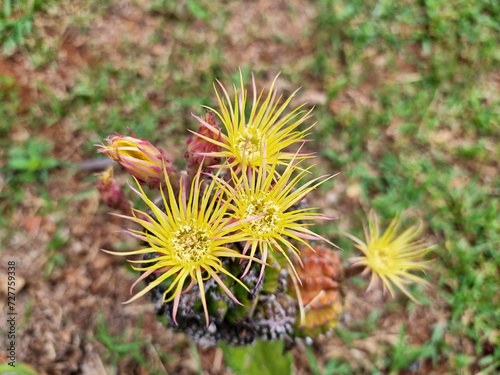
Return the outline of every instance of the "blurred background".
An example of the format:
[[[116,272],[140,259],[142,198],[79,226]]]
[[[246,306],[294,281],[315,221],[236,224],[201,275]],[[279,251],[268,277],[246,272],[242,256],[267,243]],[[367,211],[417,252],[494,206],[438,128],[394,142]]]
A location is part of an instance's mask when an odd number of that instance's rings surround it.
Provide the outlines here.
[[[278,361],[295,374],[496,374],[500,369],[500,177],[500,3],[495,0],[372,0],[258,0],[252,1],[142,0],[114,1],[0,0],[0,220],[2,303],[6,309],[7,260],[16,260],[17,369],[43,374],[232,374],[226,363],[260,362],[259,374],[276,374],[271,363]],[[247,83],[254,72],[258,87],[268,86],[280,71],[280,90],[285,96],[302,87],[293,104],[314,107],[316,125],[309,148],[317,152],[315,175],[342,172],[317,190],[311,200],[336,221],[320,227],[321,233],[343,248],[342,261],[357,253],[343,231],[362,237],[362,225],[370,208],[376,210],[385,226],[393,215],[405,209],[409,224],[423,219],[426,241],[435,244],[427,277],[432,288],[412,287],[420,306],[400,294],[395,300],[377,291],[366,293],[367,279],[353,278],[345,286],[345,309],[342,322],[331,334],[294,347],[287,355],[267,357],[251,348],[228,357],[221,348],[198,348],[185,335],[173,333],[156,320],[152,305],[145,299],[123,306],[135,277],[123,259],[98,252],[100,248],[123,249],[137,246],[130,237],[114,232],[125,224],[100,205],[93,172],[80,163],[97,158],[95,144],[115,131],[126,135],[129,129],[167,151],[182,164],[187,131],[199,127],[190,114],[203,115],[202,105],[216,106],[213,84],[217,77],[228,87],[237,82],[240,67]],[[7,343],[7,326],[4,318],[0,323],[1,341]],[[127,174],[116,172],[118,181],[125,183]],[[0,352],[0,363],[7,360],[5,351]]]

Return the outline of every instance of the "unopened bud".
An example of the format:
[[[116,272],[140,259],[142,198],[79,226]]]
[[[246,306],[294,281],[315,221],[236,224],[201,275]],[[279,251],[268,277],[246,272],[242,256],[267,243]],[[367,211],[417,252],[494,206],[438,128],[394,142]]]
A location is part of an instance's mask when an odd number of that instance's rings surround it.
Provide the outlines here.
[[[342,305],[341,285],[343,278],[344,271],[340,260],[331,249],[321,245],[317,245],[314,251],[307,247],[301,248],[301,257],[304,267],[300,267],[298,261],[294,261],[300,282],[295,285],[299,290],[301,299],[303,319],[298,325],[306,335],[314,335],[328,330],[336,326],[340,318],[342,311]]]
[[[133,136],[125,136],[118,134],[107,138],[107,145],[101,144],[98,151],[106,154],[111,158],[119,163],[123,167],[133,176],[137,178],[141,184],[145,184],[152,188],[157,188],[164,179],[164,173],[163,168],[165,167],[167,173],[175,173],[176,169],[171,160],[165,156],[163,150],[153,146],[150,142],[145,139],[140,139]]]
[[[108,169],[99,175],[99,178],[97,182],[97,188],[99,192],[101,201],[111,208],[118,210],[124,213],[130,213],[131,208],[129,203],[126,198],[124,192],[117,182],[113,178],[113,168],[109,167]]]
[[[204,121],[212,127],[212,130],[203,123],[201,123],[198,133],[189,138],[186,143],[187,151],[185,154],[185,158],[189,168],[198,168],[203,161],[203,168],[218,165],[222,158],[215,156],[208,156],[207,153],[217,153],[221,151],[221,147],[204,139],[202,136],[218,141],[221,141],[221,133],[220,128],[216,125],[214,113],[208,110],[205,115]]]

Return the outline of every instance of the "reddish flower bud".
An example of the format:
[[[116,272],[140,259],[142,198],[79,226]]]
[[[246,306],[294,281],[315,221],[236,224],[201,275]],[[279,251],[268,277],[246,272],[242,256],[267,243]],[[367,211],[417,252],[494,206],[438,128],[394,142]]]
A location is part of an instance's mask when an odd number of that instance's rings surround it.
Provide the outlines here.
[[[221,147],[216,144],[209,141],[206,138],[221,142],[221,129],[216,125],[214,113],[208,110],[205,115],[204,122],[201,123],[198,133],[196,133],[186,141],[187,151],[185,157],[189,168],[198,168],[204,159],[203,167],[206,168],[220,164],[221,158],[215,155],[221,151]],[[212,155],[206,155],[210,153]]]
[[[163,167],[165,166],[167,173],[175,173],[176,169],[171,160],[165,156],[163,150],[157,148],[145,139],[139,139],[132,133],[133,136],[114,135],[107,138],[108,145],[101,144],[98,152],[106,153],[109,157],[116,161],[123,167],[133,176],[137,178],[141,184],[146,184],[151,188],[155,188],[159,187],[160,182],[164,181]]]
[[[131,208],[129,203],[126,198],[124,192],[117,182],[113,178],[113,169],[114,168],[110,167],[99,175],[99,179],[96,184],[99,192],[101,201],[111,208],[118,210],[124,213],[130,213]]]
[[[339,257],[333,253],[331,249],[321,245],[317,245],[314,252],[311,248],[305,247],[301,249],[301,256],[303,267],[298,267],[300,263],[296,260],[293,261],[297,269],[298,277],[301,283],[296,285],[300,291],[302,303],[302,307],[305,314],[304,319],[299,326],[303,329],[310,335],[314,335],[322,331],[326,331],[336,326],[340,318],[342,311],[342,297],[340,289],[340,285],[343,279],[344,271]]]

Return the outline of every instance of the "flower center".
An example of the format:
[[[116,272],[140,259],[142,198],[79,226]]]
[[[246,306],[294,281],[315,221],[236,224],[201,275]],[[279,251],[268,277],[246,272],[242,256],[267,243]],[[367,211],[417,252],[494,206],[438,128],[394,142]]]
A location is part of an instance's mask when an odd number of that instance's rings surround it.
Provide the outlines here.
[[[248,163],[253,164],[260,161],[260,154],[261,150],[262,136],[260,130],[255,128],[250,127],[245,129],[236,139],[235,143],[237,148],[240,152],[241,160],[245,159]]]
[[[197,226],[192,223],[184,225],[181,225],[177,231],[173,232],[173,235],[170,239],[170,245],[173,251],[173,257],[178,261],[180,265],[197,264],[201,263],[210,251],[210,246],[209,242],[210,234],[208,230]]]
[[[374,269],[381,270],[387,270],[391,268],[393,263],[393,258],[390,254],[390,252],[388,248],[384,246],[376,246],[373,252],[371,262]]]
[[[269,235],[274,234],[278,231],[281,213],[281,208],[271,200],[267,199],[267,194],[263,194],[259,196],[251,195],[244,198],[245,204],[244,218],[255,216],[264,215],[254,220],[249,222],[244,225],[245,230],[249,233],[260,238],[264,238]]]

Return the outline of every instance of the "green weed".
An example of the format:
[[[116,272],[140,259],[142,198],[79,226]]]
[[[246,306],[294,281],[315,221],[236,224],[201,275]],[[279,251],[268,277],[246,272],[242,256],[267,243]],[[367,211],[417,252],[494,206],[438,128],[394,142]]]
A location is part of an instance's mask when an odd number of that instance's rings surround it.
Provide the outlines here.
[[[153,374],[161,374],[161,372],[151,368],[144,353],[144,348],[151,344],[149,341],[141,339],[140,335],[142,324],[142,319],[138,324],[134,332],[134,337],[127,337],[127,333],[125,332],[119,335],[114,335],[109,332],[103,316],[101,316],[96,327],[95,338],[98,341],[103,344],[106,350],[106,360],[113,368],[117,365],[119,361],[126,359],[132,359],[148,373]]]
[[[24,144],[17,146],[11,148],[8,153],[6,167],[4,167],[6,178],[6,182],[14,184],[19,183],[31,183],[38,182],[47,183],[49,170],[60,164],[59,161],[50,156],[51,145],[45,141],[29,138]]]
[[[306,354],[309,361],[310,367],[313,375],[349,375],[353,373],[350,364],[336,358],[331,359],[325,364],[323,372],[320,371],[315,355],[310,346],[306,346]]]

